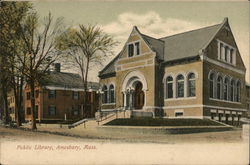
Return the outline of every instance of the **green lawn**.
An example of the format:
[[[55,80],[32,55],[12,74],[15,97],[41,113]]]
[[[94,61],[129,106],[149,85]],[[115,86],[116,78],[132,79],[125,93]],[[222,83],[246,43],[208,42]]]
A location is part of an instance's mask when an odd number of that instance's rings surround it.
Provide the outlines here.
[[[105,124],[106,125],[111,125],[128,126],[222,126],[222,125],[216,122],[206,119],[171,119],[147,118],[132,118],[128,119],[116,119]]]

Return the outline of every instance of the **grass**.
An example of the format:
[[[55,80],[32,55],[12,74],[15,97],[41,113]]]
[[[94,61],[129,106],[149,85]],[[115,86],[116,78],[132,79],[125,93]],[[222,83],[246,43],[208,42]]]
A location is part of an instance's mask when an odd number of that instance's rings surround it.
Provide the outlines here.
[[[169,119],[151,118],[132,118],[128,119],[116,119],[109,122],[104,125],[110,125],[127,126],[222,126],[222,125],[216,122],[206,119]]]

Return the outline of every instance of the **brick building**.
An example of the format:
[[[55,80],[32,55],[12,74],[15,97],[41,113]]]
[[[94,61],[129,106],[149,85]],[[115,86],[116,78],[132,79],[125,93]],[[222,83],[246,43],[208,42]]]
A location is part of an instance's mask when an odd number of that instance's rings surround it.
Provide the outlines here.
[[[99,73],[100,81],[104,94],[103,99],[102,110],[111,110],[121,107],[132,116],[158,116],[172,118],[180,117],[185,118],[210,118],[232,124],[240,119],[246,113],[246,96],[245,73],[246,69],[244,65],[227,18],[225,18],[222,23],[199,29],[161,38],[154,38],[141,33],[136,26],[134,27],[128,39],[120,53]]]
[[[37,120],[42,121],[63,121],[61,120],[74,121],[79,120],[85,118],[89,118],[93,117],[98,108],[99,104],[97,91],[99,88],[99,83],[91,82],[88,83],[87,100],[86,104],[87,105],[83,106],[84,101],[83,98],[84,90],[80,76],[78,74],[61,72],[60,69],[60,64],[55,64],[56,68],[55,71],[50,72],[49,76],[38,86],[36,87],[35,92],[36,117]],[[25,106],[25,120],[31,120],[31,111],[30,90],[29,86],[26,85],[24,94]]]

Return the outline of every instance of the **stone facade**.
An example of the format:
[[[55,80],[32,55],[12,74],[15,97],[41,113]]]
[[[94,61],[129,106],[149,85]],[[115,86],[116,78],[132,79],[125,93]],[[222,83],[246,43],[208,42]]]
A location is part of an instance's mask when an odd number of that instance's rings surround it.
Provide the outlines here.
[[[227,19],[224,19],[223,23],[209,27],[164,38],[158,39],[153,38],[140,33],[138,29],[134,27],[124,47],[117,57],[101,71],[99,75],[102,88],[105,89],[104,95],[107,99],[102,103],[102,111],[120,108],[131,111],[138,112],[151,112],[153,117],[156,116],[173,118],[173,117],[196,118],[215,118],[221,121],[225,120],[238,121],[246,113],[246,102],[245,67],[243,63],[236,44]],[[173,43],[175,40],[177,45],[181,43],[176,41],[188,40],[184,37],[191,37],[190,41],[195,43],[187,43],[178,47]],[[231,82],[236,84],[232,88],[234,92],[233,95],[234,98],[231,102],[230,97]],[[216,76],[212,88],[209,77],[212,73]],[[115,88],[115,96],[110,92],[109,87],[112,84]],[[221,96],[210,96],[210,90]],[[192,41],[192,35],[196,36],[198,41]],[[109,99],[115,97],[115,102],[111,103]],[[198,39],[204,42],[200,47]],[[167,48],[172,44],[175,48]],[[183,52],[177,51],[186,51],[187,55]],[[208,33],[203,35],[200,33]],[[217,89],[220,89],[218,94]]]

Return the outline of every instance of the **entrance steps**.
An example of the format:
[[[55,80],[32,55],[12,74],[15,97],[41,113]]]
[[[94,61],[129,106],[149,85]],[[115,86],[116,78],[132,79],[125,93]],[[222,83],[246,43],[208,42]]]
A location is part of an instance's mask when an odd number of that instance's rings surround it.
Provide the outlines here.
[[[113,111],[105,112],[98,112],[96,116],[96,118],[88,119],[84,119],[70,125],[69,126],[70,129],[80,129],[84,128],[97,127],[101,125],[103,125],[115,119],[122,118],[129,118],[130,116],[129,112],[130,113],[131,113],[130,111],[118,110],[111,110]]]

